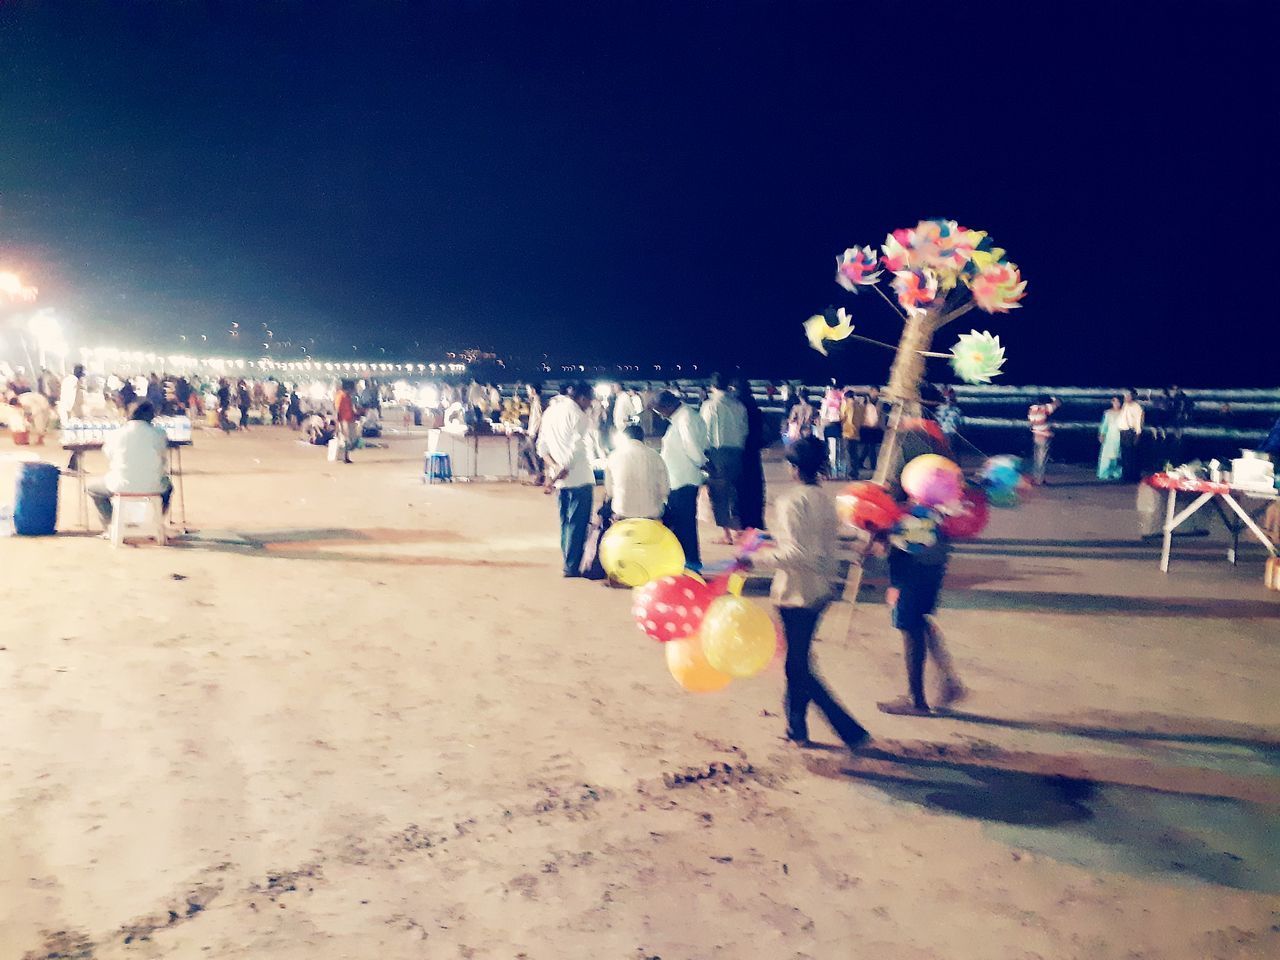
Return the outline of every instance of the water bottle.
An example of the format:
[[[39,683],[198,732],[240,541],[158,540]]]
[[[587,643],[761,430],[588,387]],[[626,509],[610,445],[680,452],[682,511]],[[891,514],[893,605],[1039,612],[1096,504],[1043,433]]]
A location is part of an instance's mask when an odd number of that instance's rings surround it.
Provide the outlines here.
[[[186,415],[183,415],[178,418],[179,428],[179,439],[184,442],[190,442],[192,439],[192,423],[190,417]]]

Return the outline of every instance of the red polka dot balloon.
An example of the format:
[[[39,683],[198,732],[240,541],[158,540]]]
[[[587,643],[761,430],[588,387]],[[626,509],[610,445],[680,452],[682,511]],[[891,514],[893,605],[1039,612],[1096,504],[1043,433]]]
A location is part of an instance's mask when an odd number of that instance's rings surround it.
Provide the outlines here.
[[[689,574],[662,577],[633,590],[633,615],[639,628],[653,639],[662,642],[682,639],[697,634],[711,601],[723,592],[723,584],[708,584],[699,578]]]

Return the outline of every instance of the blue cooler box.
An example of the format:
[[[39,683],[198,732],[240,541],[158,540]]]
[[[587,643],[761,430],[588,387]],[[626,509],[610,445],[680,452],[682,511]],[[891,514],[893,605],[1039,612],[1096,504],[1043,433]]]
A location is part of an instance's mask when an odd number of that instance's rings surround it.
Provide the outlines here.
[[[59,470],[56,466],[42,462],[29,462],[21,465],[17,478],[13,514],[14,529],[16,534],[26,536],[47,536],[56,533],[57,521]]]

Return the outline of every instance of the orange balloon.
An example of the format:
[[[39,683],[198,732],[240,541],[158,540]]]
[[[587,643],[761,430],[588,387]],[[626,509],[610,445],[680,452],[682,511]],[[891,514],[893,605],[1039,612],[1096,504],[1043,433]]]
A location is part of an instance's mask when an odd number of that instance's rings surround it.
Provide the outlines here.
[[[669,671],[678,684],[687,691],[697,693],[707,693],[719,691],[728,686],[732,678],[728,675],[714,669],[706,660],[702,650],[701,637],[696,634],[691,637],[669,641],[663,645]]]

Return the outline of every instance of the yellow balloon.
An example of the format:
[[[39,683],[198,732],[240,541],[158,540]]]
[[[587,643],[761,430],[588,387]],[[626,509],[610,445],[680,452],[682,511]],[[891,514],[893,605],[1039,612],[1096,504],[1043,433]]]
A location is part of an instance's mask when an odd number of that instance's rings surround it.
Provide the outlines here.
[[[762,671],[774,657],[777,646],[776,631],[772,620],[761,607],[741,597],[729,595],[717,598],[708,608],[701,629],[702,650],[709,664],[715,669],[734,678],[745,678],[754,676]]]
[[[631,587],[637,587],[666,576],[674,576],[683,572],[685,563],[684,553],[675,535],[658,521],[645,519],[626,519],[612,525],[602,537],[599,548],[600,561],[606,573],[616,581]]]
[[[669,671],[678,684],[688,692],[703,693],[716,692],[728,686],[732,678],[712,667],[704,656],[700,637],[695,634],[691,637],[670,641],[663,645]]]

